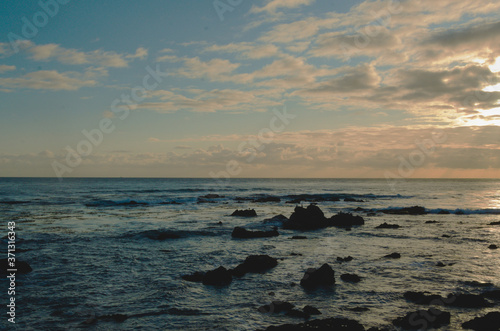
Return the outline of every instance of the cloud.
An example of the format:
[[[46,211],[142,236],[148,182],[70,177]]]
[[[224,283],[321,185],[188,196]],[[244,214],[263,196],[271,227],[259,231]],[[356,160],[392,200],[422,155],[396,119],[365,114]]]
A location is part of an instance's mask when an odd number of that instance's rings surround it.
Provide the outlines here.
[[[121,54],[111,51],[96,50],[87,52],[80,51],[75,49],[68,49],[56,44],[51,44],[37,45],[30,41],[25,41],[20,44],[20,48],[29,54],[34,61],[46,61],[55,60],[63,64],[78,65],[88,64],[107,67],[113,67],[117,68],[122,67],[128,67],[129,60],[146,58],[148,53],[147,49],[140,47],[136,50],[135,54]]]
[[[252,13],[260,13],[265,12],[273,14],[280,8],[296,8],[302,6],[310,5],[316,1],[314,0],[269,0],[265,6],[261,7],[253,6],[250,11]]]
[[[0,73],[4,73],[4,72],[16,70],[16,66],[10,65],[0,65]]]
[[[245,42],[240,43],[233,43],[225,45],[215,45],[209,46],[204,49],[205,52],[209,52],[230,53],[228,54],[235,53],[240,54],[242,58],[251,59],[259,59],[272,57],[280,54],[279,48],[272,44],[260,44]]]
[[[0,78],[0,86],[10,89],[24,89],[51,90],[55,91],[60,90],[77,90],[83,87],[91,87],[97,85],[97,81],[89,78],[79,73],[73,72],[65,72],[61,73],[54,70],[40,70],[42,71],[31,72],[19,77],[4,78]]]

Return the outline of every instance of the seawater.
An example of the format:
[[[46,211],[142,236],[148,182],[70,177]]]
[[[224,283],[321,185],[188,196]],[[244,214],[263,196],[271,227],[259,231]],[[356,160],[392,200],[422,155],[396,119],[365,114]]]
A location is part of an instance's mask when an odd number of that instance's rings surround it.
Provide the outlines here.
[[[298,323],[304,320],[277,314],[262,314],[257,308],[274,300],[288,301],[300,308],[306,305],[316,306],[323,314],[316,318],[345,317],[357,320],[366,327],[391,325],[392,320],[409,312],[425,308],[406,301],[402,295],[407,290],[424,291],[444,295],[451,293],[480,293],[477,282],[500,286],[499,251],[487,249],[490,244],[500,244],[500,227],[488,224],[500,220],[500,180],[432,179],[403,181],[395,184],[379,179],[233,179],[226,181],[207,179],[173,179],[69,178],[64,180],[35,178],[0,178],[0,200],[1,236],[8,234],[7,222],[16,222],[18,258],[29,263],[34,271],[16,278],[16,324],[8,323],[4,312],[0,327],[11,330],[254,330],[285,323]],[[300,194],[309,194],[310,199],[338,197],[340,201],[321,201],[316,203],[328,217],[342,211],[364,216],[366,223],[349,231],[333,228],[304,232],[279,229],[280,237],[241,240],[231,239],[234,226],[263,230],[281,225],[262,221],[280,214],[290,217],[296,204],[286,203]],[[249,274],[234,280],[230,286],[219,288],[181,280],[181,275],[213,269],[221,265],[231,269],[251,254],[266,254],[279,259],[278,266],[263,274]],[[332,287],[308,292],[298,285],[307,268],[318,267],[328,262],[336,272],[337,284]],[[452,314],[452,324],[442,330],[458,330],[462,322],[496,309],[466,309],[445,307]],[[422,205],[429,213],[425,215],[393,215],[376,212],[381,209],[408,207]],[[145,233],[158,230],[168,230],[180,235],[180,239],[152,240]],[[258,218],[229,217],[234,209],[256,209]],[[355,273],[363,278],[358,284],[345,283],[338,277],[344,273]],[[8,303],[7,279],[0,281],[3,307]],[[121,313],[131,317],[122,322],[97,317]],[[281,202],[256,203],[250,199],[279,196]],[[383,222],[399,224],[400,229],[374,229]],[[383,259],[384,254],[401,252],[401,259]],[[205,202],[200,197],[209,194],[217,194],[222,197]],[[336,263],[336,257],[354,256],[349,263]],[[0,251],[6,255],[8,240],[2,239]],[[306,235],[308,240],[291,240],[292,235]],[[353,198],[364,202],[344,202],[344,198]],[[358,307],[368,308],[363,312],[353,312]],[[452,266],[436,267],[438,261]],[[376,213],[370,216],[357,207]],[[451,214],[439,214],[443,209]]]

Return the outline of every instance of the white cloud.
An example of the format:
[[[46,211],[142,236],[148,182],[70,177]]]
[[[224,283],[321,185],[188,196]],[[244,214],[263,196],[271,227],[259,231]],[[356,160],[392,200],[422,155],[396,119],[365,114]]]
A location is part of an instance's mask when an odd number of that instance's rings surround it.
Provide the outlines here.
[[[275,14],[278,9],[283,8],[296,8],[302,6],[310,5],[316,1],[314,0],[269,0],[265,6],[261,7],[253,6],[250,12],[253,13],[258,13],[265,12]]]

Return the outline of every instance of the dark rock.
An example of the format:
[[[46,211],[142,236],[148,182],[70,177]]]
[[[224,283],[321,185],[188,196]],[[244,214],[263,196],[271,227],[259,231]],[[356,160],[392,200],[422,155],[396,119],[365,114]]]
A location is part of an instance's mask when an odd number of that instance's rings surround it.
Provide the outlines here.
[[[429,220],[431,221],[426,221],[425,224],[434,224],[438,223],[438,222],[434,220]]]
[[[287,316],[303,318],[309,318],[310,316],[303,311],[295,309],[290,309],[286,314]]]
[[[448,306],[464,308],[477,308],[490,307],[493,305],[485,299],[482,295],[470,294],[449,294],[445,301]]]
[[[498,249],[498,246],[494,244],[492,244],[487,247],[490,249]]]
[[[267,231],[253,231],[247,230],[241,227],[236,227],[233,229],[232,236],[234,238],[244,238],[242,239],[251,238],[256,238],[275,237],[280,235],[275,227],[273,230]]]
[[[248,209],[246,210],[237,210],[232,213],[231,216],[249,217],[256,217],[257,215],[256,211],[253,209]]]
[[[322,313],[316,308],[312,306],[308,305],[306,305],[302,310],[305,314],[310,315],[321,315]]]
[[[269,326],[265,331],[292,331],[315,330],[332,330],[361,331],[365,331],[365,328],[357,321],[344,318],[329,318],[327,319],[318,319],[298,324],[286,324],[278,326]]]
[[[294,256],[301,256],[303,255],[299,253],[295,253],[293,252],[289,255]]]
[[[488,291],[481,294],[482,297],[491,299],[500,300],[500,290],[497,289],[497,290]]]
[[[443,299],[440,295],[428,294],[426,293],[428,292],[422,292],[408,291],[404,293],[404,298],[409,301],[418,304],[428,305],[431,304],[439,304],[443,305],[444,303]]]
[[[19,260],[16,259],[14,267],[10,266],[7,258],[5,259],[0,259],[0,274],[8,275],[12,272],[6,271],[9,269],[17,269],[16,274],[25,274],[33,271],[30,265],[26,262]]]
[[[458,210],[454,213],[457,215],[464,215],[464,211],[460,210]]]
[[[484,316],[475,318],[469,321],[462,324],[463,329],[470,329],[478,331],[496,331],[500,330],[500,312],[490,312]]]
[[[291,310],[295,307],[294,305],[288,302],[280,301],[273,301],[271,304],[262,306],[258,308],[259,312],[264,313],[276,313],[287,312]]]
[[[443,262],[439,262],[435,265],[438,267],[445,267],[446,266]]]
[[[206,194],[208,195],[201,196],[198,198],[205,199],[214,199],[223,198],[226,196],[222,196],[217,194]]]
[[[489,223],[489,225],[500,225],[500,221],[497,221]]]
[[[377,226],[376,228],[379,229],[396,229],[400,227],[399,225],[395,224],[389,224],[385,222],[384,223]]]
[[[319,269],[311,268],[307,270],[300,283],[300,285],[306,288],[313,288],[319,286],[327,286],[335,284],[334,270],[327,264],[325,262]]]
[[[361,207],[356,207],[358,208],[354,209],[354,211],[360,212],[365,211],[365,209]]]
[[[342,274],[340,277],[343,281],[348,282],[356,283],[361,281],[361,279],[358,275],[354,274]]]
[[[424,310],[419,310],[415,312],[408,313],[406,316],[398,318],[393,321],[393,325],[400,327],[404,329],[421,329],[438,328],[442,326],[449,325],[450,321],[451,314],[449,312],[445,312],[438,309],[433,308],[426,311]]]
[[[181,238],[181,236],[171,231],[165,230],[149,230],[143,232],[143,235],[148,238],[152,240],[158,240],[160,241],[168,239],[177,239]]]
[[[343,201],[348,202],[364,202],[364,200],[356,199],[348,197],[343,199],[345,200]]]
[[[451,238],[451,236],[446,234],[444,234],[443,233],[442,238]]]
[[[240,277],[248,273],[259,273],[264,272],[274,267],[278,264],[277,259],[271,257],[267,255],[251,255],[246,258],[244,262],[233,269],[231,271],[234,276]]]
[[[346,226],[363,225],[364,223],[364,219],[360,216],[354,216],[350,213],[346,213],[340,212],[339,213],[335,215],[330,218],[331,224],[334,226]]]
[[[301,240],[306,239],[308,238],[305,236],[293,236],[291,239]]]
[[[335,259],[339,262],[348,262],[353,260],[353,257],[351,256],[349,256],[344,258],[340,257],[338,257]]]
[[[300,206],[295,207],[294,212],[287,221],[283,222],[283,228],[287,229],[300,230],[309,230],[327,227],[329,223],[320,208],[316,205],[310,204],[307,208],[299,207]]]
[[[205,273],[203,272],[195,272],[195,273],[188,275],[182,275],[181,278],[187,281],[196,282],[202,282],[205,275]]]
[[[347,309],[354,312],[365,312],[370,310],[369,308],[365,307],[355,307]]]
[[[389,209],[379,210],[379,212],[382,212],[386,214],[407,215],[422,215],[427,214],[427,213],[424,207],[418,206],[415,206],[411,207],[407,207],[395,209]]]
[[[281,199],[278,197],[262,197],[264,198],[259,198],[254,200],[254,202],[258,203],[273,202],[281,202]]]
[[[280,214],[281,215],[277,215],[269,219],[266,219],[262,222],[267,223],[271,223],[280,222],[282,223],[288,220],[289,219],[285,216]]]
[[[390,258],[397,259],[401,258],[401,254],[399,253],[390,253],[392,254],[385,255],[384,258]]]
[[[446,210],[441,210],[437,213],[442,215],[446,215],[450,214],[450,212]]]
[[[209,285],[222,286],[229,285],[232,281],[232,275],[230,271],[225,268],[221,266],[220,267],[214,270],[208,271],[204,276],[202,281],[204,285]]]

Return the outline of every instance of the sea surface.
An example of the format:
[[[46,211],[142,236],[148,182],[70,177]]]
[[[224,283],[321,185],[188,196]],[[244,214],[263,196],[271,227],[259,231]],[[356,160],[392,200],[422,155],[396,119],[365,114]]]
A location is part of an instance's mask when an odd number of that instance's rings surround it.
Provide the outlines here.
[[[489,223],[500,221],[500,180],[435,179],[413,180],[391,183],[383,179],[234,179],[223,181],[208,179],[84,179],[0,178],[0,238],[8,234],[7,222],[16,222],[16,258],[29,263],[34,271],[16,277],[16,324],[7,323],[8,283],[4,278],[0,283],[2,314],[0,328],[10,330],[255,330],[286,323],[301,323],[303,319],[284,315],[261,313],[258,308],[275,300],[288,301],[300,308],[309,304],[319,309],[323,314],[313,318],[344,317],[357,320],[366,327],[391,327],[392,320],[416,309],[429,309],[404,300],[403,293],[409,290],[430,292],[445,296],[450,293],[477,293],[500,286],[500,251],[487,248],[492,244],[500,245],[500,227]],[[349,231],[335,227],[305,232],[279,229],[280,237],[234,240],[230,235],[235,225],[254,230],[269,230],[281,224],[264,220],[280,214],[290,217],[296,205],[289,202],[297,195],[310,195],[300,204],[305,207],[314,200],[328,218],[341,210],[362,216],[366,223]],[[185,281],[180,276],[223,266],[233,268],[252,254],[266,254],[280,260],[276,267],[263,274],[248,274],[225,287],[216,287]],[[328,263],[336,272],[336,285],[307,291],[298,285],[306,269]],[[460,330],[463,322],[499,308],[446,308],[451,314],[451,324],[442,330]],[[383,209],[417,206],[426,207],[426,215],[395,215],[378,212]],[[235,209],[255,209],[258,216],[251,218],[230,216]],[[344,282],[338,277],[344,273],[356,273],[363,280],[355,284]],[[178,239],[155,240],[154,235],[164,231],[180,235]],[[384,222],[401,225],[399,229],[375,229]],[[102,317],[114,314],[128,315],[124,322]],[[255,202],[264,197],[279,197],[281,202]],[[387,259],[382,256],[396,252],[401,254],[401,259]],[[7,241],[1,239],[0,250],[6,258]],[[339,263],[335,258],[353,256],[352,262]],[[291,240],[293,235],[305,235],[307,240]],[[219,198],[199,198],[208,194],[218,194]],[[361,306],[366,311],[352,311]],[[446,267],[435,266],[441,261]],[[351,198],[357,202],[345,202]]]

